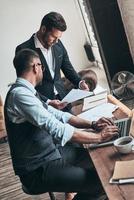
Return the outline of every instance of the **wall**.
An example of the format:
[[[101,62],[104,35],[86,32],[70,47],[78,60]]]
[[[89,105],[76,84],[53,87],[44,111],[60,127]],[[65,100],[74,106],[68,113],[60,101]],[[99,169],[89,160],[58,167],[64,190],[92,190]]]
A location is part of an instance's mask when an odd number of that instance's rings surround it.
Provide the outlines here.
[[[131,53],[133,60],[134,62],[134,0],[117,0],[118,2],[118,3],[121,13],[124,25],[126,32],[126,33],[128,40]]]
[[[54,11],[60,12],[64,17],[67,23],[68,29],[63,35],[62,40],[67,49],[72,63],[77,71],[81,68],[89,65],[83,46],[86,40],[86,38],[83,27],[83,23],[75,0],[70,0],[66,1],[60,0],[18,0],[0,0],[0,22],[1,26],[0,41],[1,46],[0,51],[0,62],[1,60],[0,67],[1,70],[0,75],[0,93],[3,99],[5,98],[5,95],[8,89],[7,85],[15,80],[16,74],[15,76],[15,71],[12,64],[13,56],[14,58],[15,47],[22,42],[30,38],[33,33],[37,31],[40,25],[40,22],[42,18],[47,12]]]

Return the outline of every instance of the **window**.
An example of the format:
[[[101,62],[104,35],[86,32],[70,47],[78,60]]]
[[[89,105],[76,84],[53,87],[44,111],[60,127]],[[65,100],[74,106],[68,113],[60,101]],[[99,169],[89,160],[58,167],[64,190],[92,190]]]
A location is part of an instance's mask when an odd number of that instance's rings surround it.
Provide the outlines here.
[[[93,54],[95,58],[95,61],[97,65],[98,66],[102,68],[103,68],[102,60],[100,54],[97,42],[95,36],[92,26],[90,18],[91,18],[88,13],[88,10],[86,5],[85,0],[76,0],[77,4],[78,4],[79,10],[81,14],[84,24],[87,37],[87,43],[90,44]]]

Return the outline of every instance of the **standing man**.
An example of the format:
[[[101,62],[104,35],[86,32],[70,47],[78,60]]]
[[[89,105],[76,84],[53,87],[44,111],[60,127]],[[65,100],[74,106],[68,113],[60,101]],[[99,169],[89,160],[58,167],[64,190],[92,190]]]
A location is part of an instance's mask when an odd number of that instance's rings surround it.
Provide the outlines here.
[[[49,99],[51,100],[56,99],[62,100],[66,93],[63,82],[61,78],[60,69],[64,73],[65,77],[71,81],[71,83],[73,83],[76,88],[79,88],[83,90],[89,90],[88,86],[85,82],[85,81],[80,78],[77,73],[74,69],[70,61],[66,50],[60,39],[63,33],[67,28],[66,23],[64,19],[61,14],[55,12],[51,12],[46,15],[43,18],[41,22],[40,29],[34,34],[33,34],[31,38],[25,42],[16,47],[16,52],[17,52],[22,49],[27,48],[34,50],[39,54],[42,65],[45,66],[45,77],[43,74],[43,80],[41,85],[36,88],[39,92],[41,94],[45,96]],[[53,101],[49,101],[49,104],[55,106],[53,107],[59,108],[60,102]]]
[[[7,95],[4,108],[5,112],[5,119],[12,160],[15,174],[19,176],[22,183],[33,194],[41,193],[50,191],[61,192],[78,192],[74,199],[79,200],[83,199],[87,200],[91,199],[91,194],[100,195],[100,181],[94,168],[89,168],[90,164],[88,151],[81,147],[75,147],[66,143],[69,141],[80,143],[93,143],[106,141],[112,138],[118,131],[117,127],[109,120],[105,118],[93,123],[93,124],[89,121],[81,119],[66,112],[63,112],[47,105],[36,92],[35,87],[42,81],[44,69],[40,61],[39,55],[34,51],[30,49],[24,49],[17,53],[14,59],[14,65],[16,70],[17,78],[16,82],[11,87]],[[83,131],[78,128],[91,128],[91,131]],[[95,129],[100,129],[97,133],[95,133]],[[87,164],[82,166],[83,162]]]

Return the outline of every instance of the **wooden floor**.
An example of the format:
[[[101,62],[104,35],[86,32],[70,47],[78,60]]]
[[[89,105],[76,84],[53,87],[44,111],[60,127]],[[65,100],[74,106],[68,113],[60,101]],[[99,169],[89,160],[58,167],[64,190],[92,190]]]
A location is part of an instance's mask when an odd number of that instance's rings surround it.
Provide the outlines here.
[[[32,199],[31,196],[26,194],[22,191],[20,182],[18,178],[15,175],[13,171],[10,155],[9,150],[8,143],[1,143],[0,146],[0,200],[30,200]],[[55,193],[56,199],[59,200],[64,200],[64,194],[62,193]],[[40,195],[40,199],[44,200],[48,200],[50,199],[47,193]]]

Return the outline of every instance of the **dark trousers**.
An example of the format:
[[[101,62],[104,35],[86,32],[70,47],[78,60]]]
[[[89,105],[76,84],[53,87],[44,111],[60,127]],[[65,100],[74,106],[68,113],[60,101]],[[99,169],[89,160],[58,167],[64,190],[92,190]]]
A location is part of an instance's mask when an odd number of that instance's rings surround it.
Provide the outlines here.
[[[83,148],[73,147],[75,146],[70,145],[66,145],[63,147],[59,147],[60,153],[61,151],[62,158],[54,161],[49,162],[48,164],[43,166],[32,172],[24,176],[20,177],[21,182],[34,194],[46,192],[50,191],[55,192],[77,192],[80,196],[84,195],[84,199],[86,200],[85,195],[88,197],[103,190],[102,189],[99,179],[91,161],[88,152]]]

